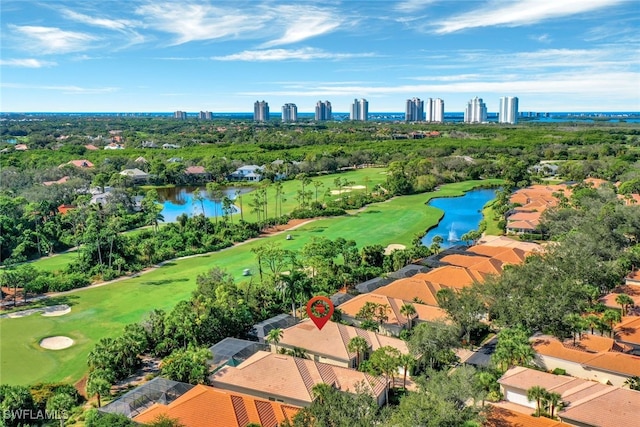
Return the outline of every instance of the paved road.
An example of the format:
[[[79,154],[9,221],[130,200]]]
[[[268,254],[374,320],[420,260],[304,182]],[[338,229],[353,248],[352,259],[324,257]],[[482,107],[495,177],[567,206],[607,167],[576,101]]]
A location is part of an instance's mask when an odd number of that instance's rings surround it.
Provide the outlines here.
[[[490,362],[491,355],[495,352],[495,347],[497,343],[497,336],[494,336],[481,347],[474,351],[474,354],[467,358],[464,362],[468,364],[480,367],[488,367]]]

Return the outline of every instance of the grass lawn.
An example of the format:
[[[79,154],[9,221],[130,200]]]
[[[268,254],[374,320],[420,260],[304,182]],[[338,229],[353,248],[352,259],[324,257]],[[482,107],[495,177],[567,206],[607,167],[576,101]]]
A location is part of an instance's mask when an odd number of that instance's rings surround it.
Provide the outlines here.
[[[486,226],[485,234],[490,235],[503,235],[504,231],[497,226],[499,221],[493,208],[494,201],[490,201],[490,202],[486,204],[482,211],[483,216]]]
[[[299,249],[313,236],[321,236],[331,239],[342,237],[355,240],[359,247],[376,243],[385,245],[392,243],[408,244],[416,234],[421,234],[438,220],[441,211],[424,205],[433,197],[448,197],[457,196],[479,184],[480,180],[442,186],[437,192],[401,197],[382,203],[371,205],[364,210],[347,216],[318,220],[292,231],[293,240],[286,240],[284,234],[263,238],[219,252],[171,262],[152,272],[102,287],[78,290],[60,298],[59,303],[66,302],[72,306],[72,313],[59,317],[44,317],[36,313],[28,317],[12,319],[0,319],[0,383],[17,384],[29,384],[41,381],[78,381],[86,371],[86,356],[98,339],[118,335],[125,324],[139,321],[154,308],[169,310],[180,300],[187,299],[194,288],[196,276],[216,266],[226,269],[239,281],[248,279],[242,276],[242,270],[248,268],[257,271],[255,257],[249,250],[269,240],[279,241],[284,248]],[[38,344],[41,339],[53,335],[65,335],[75,340],[76,344],[68,349],[54,351],[41,349]],[[488,181],[497,184],[499,180]]]
[[[33,266],[40,270],[49,271],[56,271],[64,269],[64,268],[79,255],[74,251],[70,251],[48,257],[44,257],[39,259],[32,262]]]

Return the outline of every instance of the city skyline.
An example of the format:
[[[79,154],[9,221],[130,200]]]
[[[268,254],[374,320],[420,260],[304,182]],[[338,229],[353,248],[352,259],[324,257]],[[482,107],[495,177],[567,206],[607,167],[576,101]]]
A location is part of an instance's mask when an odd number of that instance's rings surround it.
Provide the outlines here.
[[[517,93],[521,111],[559,112],[564,111],[640,111],[640,58],[638,54],[640,15],[636,2],[627,0],[523,0],[451,1],[441,0],[294,2],[258,1],[218,2],[207,0],[175,2],[142,0],[101,2],[2,0],[0,30],[0,112],[160,112],[183,111],[246,112],[257,98],[279,106],[295,100],[302,113],[313,113],[317,99],[331,99],[334,111],[348,111],[353,98],[367,98],[376,112],[400,112],[405,101],[415,96],[446,100],[448,111],[462,111],[467,101],[477,95],[486,100],[488,111],[499,111],[499,98]]]

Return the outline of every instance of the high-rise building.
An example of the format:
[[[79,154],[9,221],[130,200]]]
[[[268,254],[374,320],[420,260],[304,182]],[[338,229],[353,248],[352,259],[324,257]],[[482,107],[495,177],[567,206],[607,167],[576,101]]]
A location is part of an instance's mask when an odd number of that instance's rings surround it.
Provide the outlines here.
[[[174,118],[177,119],[182,120],[186,120],[187,116],[187,113],[183,111],[179,111],[179,110],[174,112]]]
[[[426,101],[426,122],[437,122],[441,123],[444,122],[444,101],[439,98],[434,99],[430,98]]]
[[[315,109],[315,121],[323,121],[332,120],[332,107],[330,101],[317,101]]]
[[[501,97],[500,100],[499,115],[498,119],[499,123],[516,124],[518,119],[518,97]]]
[[[414,97],[414,98],[406,100],[405,115],[405,121],[410,122],[418,122],[424,120],[424,102],[418,98]]]
[[[296,122],[297,120],[297,108],[296,104],[290,103],[288,103],[283,105],[282,110],[282,122]]]
[[[475,97],[469,101],[466,108],[464,112],[464,123],[482,123],[487,121],[487,112],[486,105],[481,98]]]
[[[200,111],[199,114],[199,119],[204,120],[211,120],[212,118],[212,113],[208,111]]]
[[[254,121],[260,121],[264,122],[269,120],[269,107],[268,103],[264,101],[256,101],[254,104]]]
[[[350,120],[355,121],[368,121],[368,101],[364,98],[359,100],[355,98],[351,107],[350,116]]]

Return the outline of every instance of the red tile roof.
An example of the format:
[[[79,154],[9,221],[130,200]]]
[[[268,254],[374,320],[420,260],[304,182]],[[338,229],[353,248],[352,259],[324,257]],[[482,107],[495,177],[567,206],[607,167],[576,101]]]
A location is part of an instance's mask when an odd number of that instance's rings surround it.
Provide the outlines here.
[[[406,303],[412,304],[416,310],[417,320],[430,321],[442,320],[446,318],[446,312],[438,307],[432,305],[428,305],[412,302],[413,298],[413,293],[407,293],[405,296],[412,298],[404,299],[384,295],[388,290],[389,285],[376,290],[372,293],[362,294],[340,305],[339,308],[344,314],[354,318],[367,301],[388,306],[387,314],[388,318],[385,324],[403,326],[408,322],[406,317],[400,313],[400,308]],[[393,283],[402,282],[400,280]]]
[[[150,423],[161,415],[177,420],[186,427],[208,427],[213,425],[229,427],[244,427],[249,423],[257,423],[265,427],[276,427],[286,420],[291,422],[294,415],[299,411],[298,407],[256,398],[248,395],[226,391],[202,385],[198,385],[168,405],[160,404],[153,405],[134,418],[134,421],[141,423]]]
[[[514,411],[502,407],[492,406],[488,412],[486,420],[482,426],[489,427],[553,427],[568,426],[568,424],[563,423],[543,417],[536,417]]]
[[[310,404],[313,400],[312,391],[313,386],[320,383],[325,383],[345,392],[354,392],[361,386],[372,393],[376,400],[385,392],[386,384],[384,380],[366,373],[305,359],[259,351],[236,367],[227,366],[221,369],[211,376],[211,382],[214,387],[245,390],[246,393],[258,393],[276,398],[293,400]]]
[[[615,335],[616,339],[635,345],[640,345],[640,316],[625,316],[622,320],[622,322],[617,325],[615,329]]]

